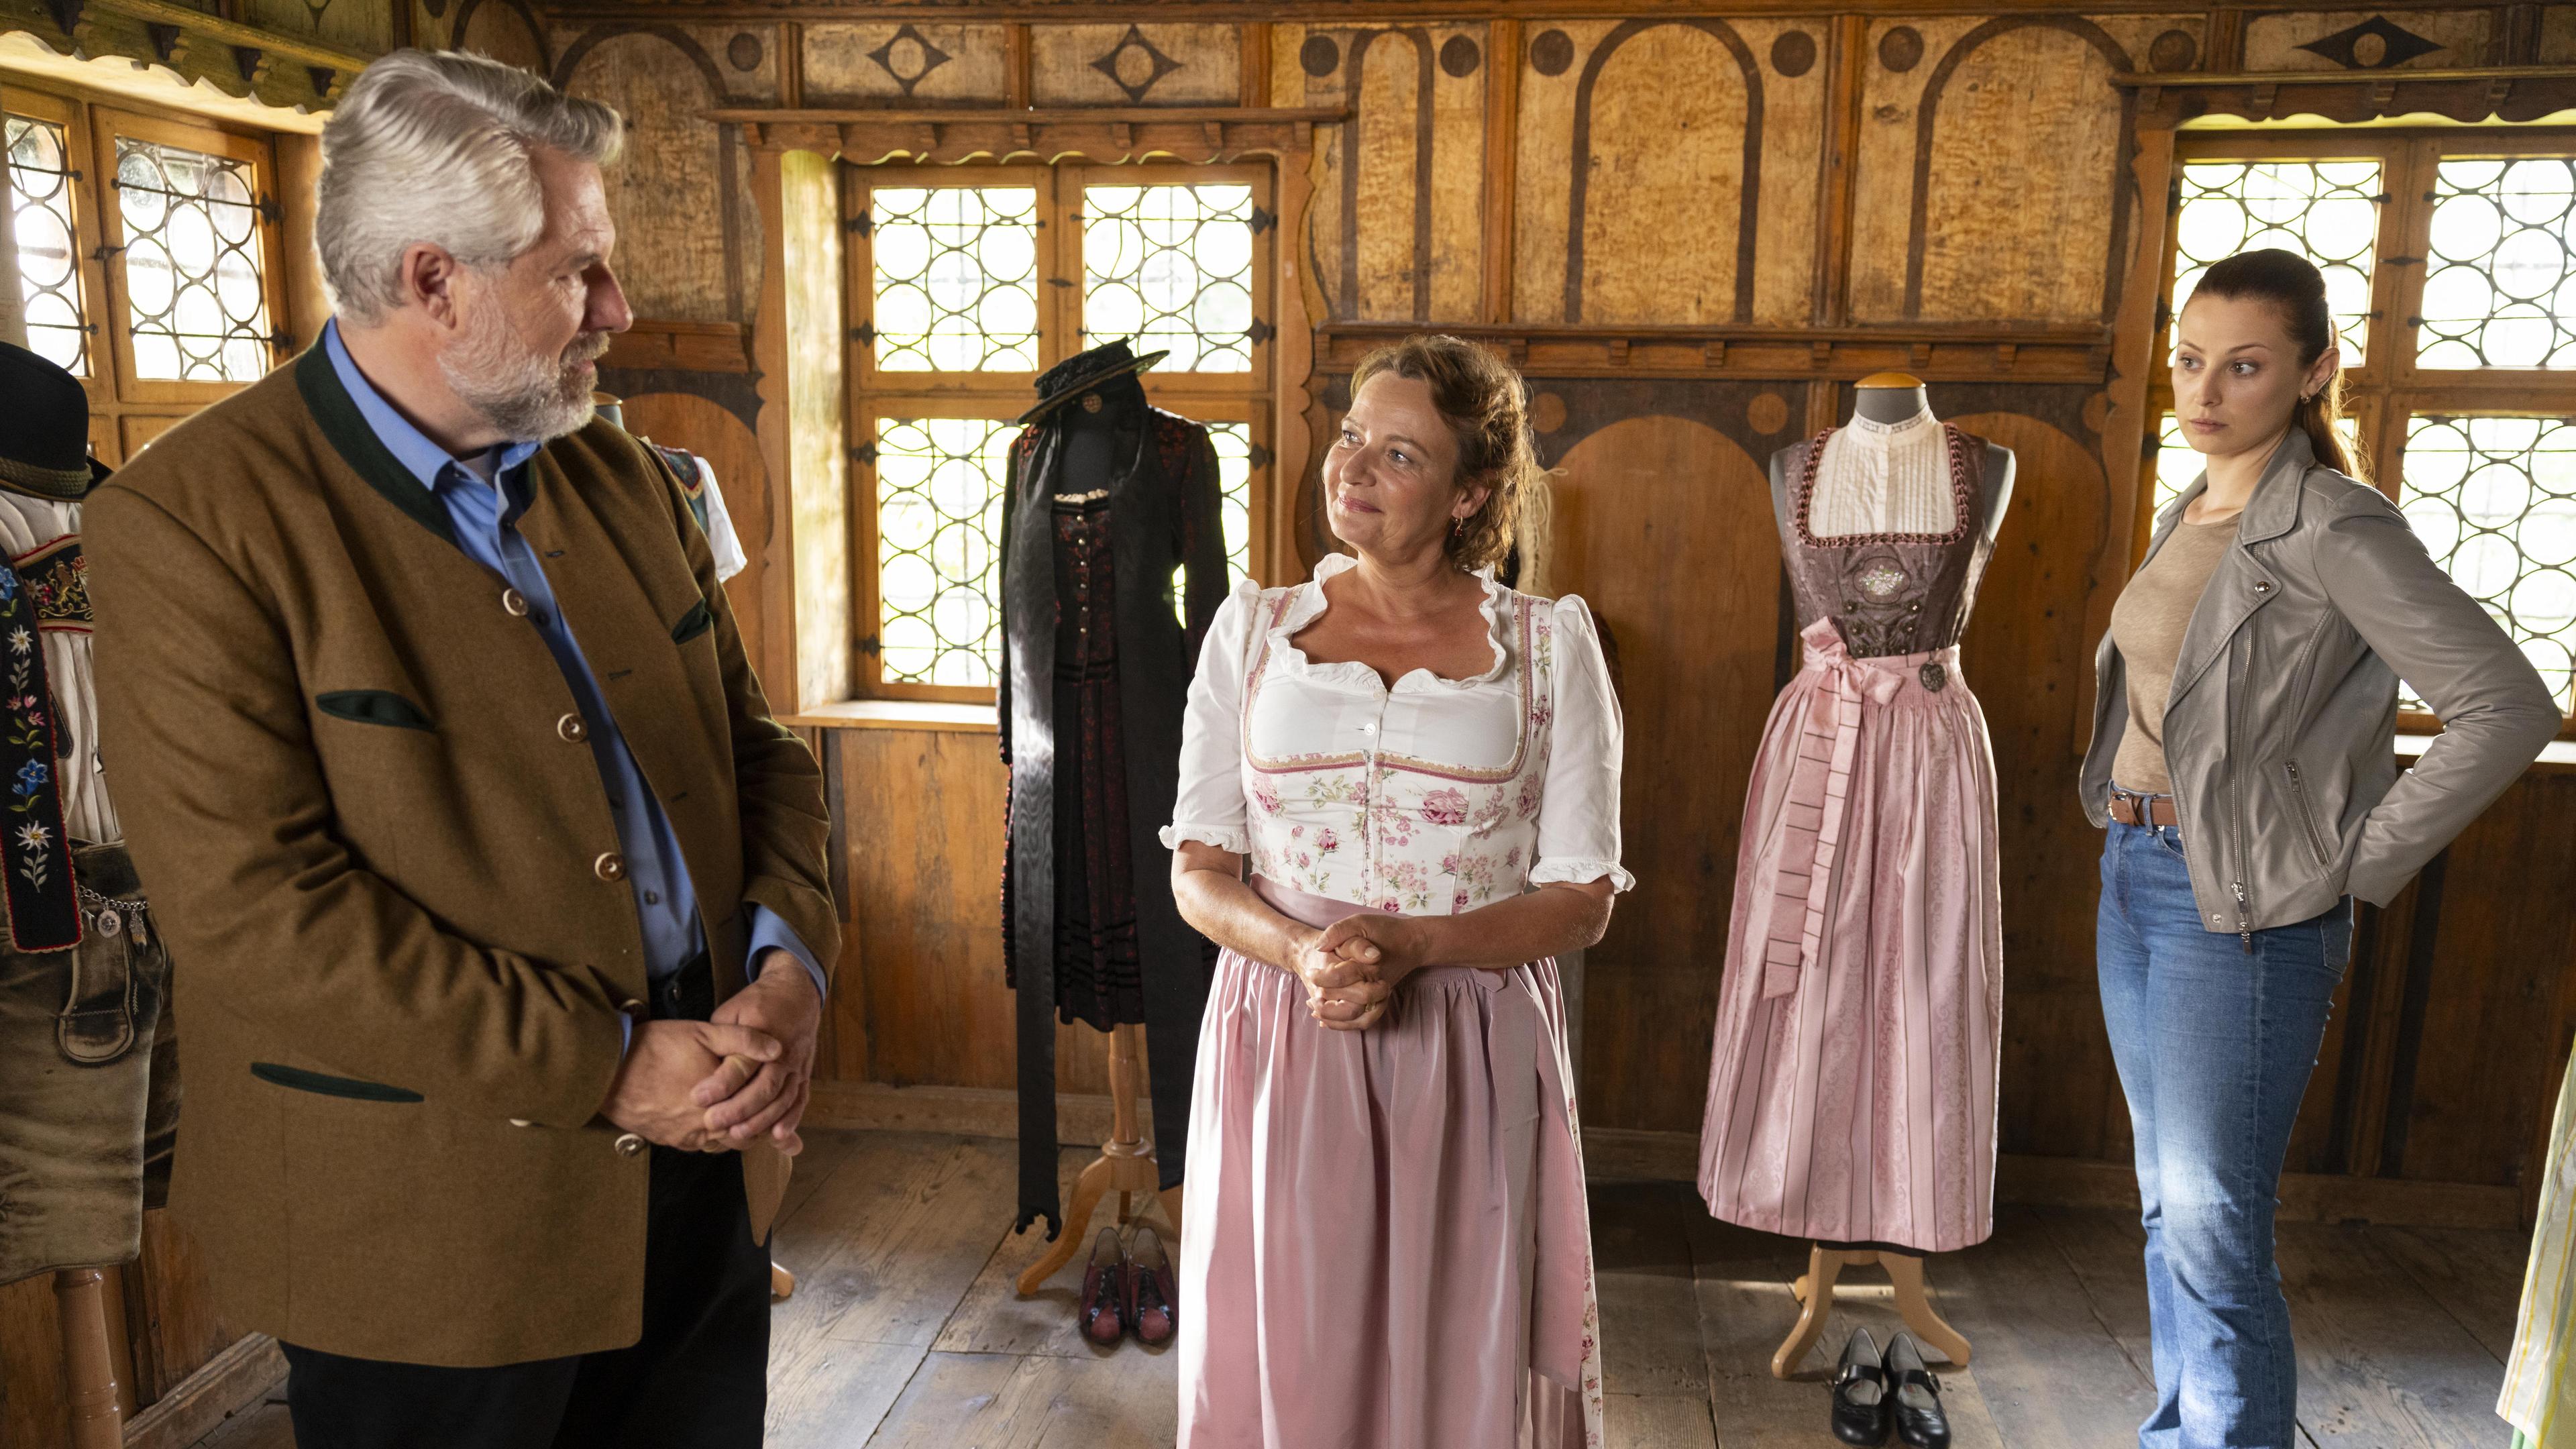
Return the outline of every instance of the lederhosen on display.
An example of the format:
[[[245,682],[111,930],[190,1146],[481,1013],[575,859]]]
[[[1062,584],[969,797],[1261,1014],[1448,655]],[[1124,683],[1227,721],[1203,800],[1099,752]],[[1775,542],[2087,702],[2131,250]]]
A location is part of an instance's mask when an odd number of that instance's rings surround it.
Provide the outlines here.
[[[5,872],[6,944],[0,947],[0,1284],[59,1268],[103,1266],[129,1261],[139,1252],[141,1212],[165,1199],[178,1105],[175,1032],[166,1012],[169,960],[124,847],[75,839],[66,823],[64,770],[89,768],[89,760],[68,758],[61,690],[87,684],[49,678],[44,636],[92,627],[85,560],[77,531],[41,542],[0,568],[0,654],[7,694],[0,696],[0,872]],[[74,507],[105,472],[93,465],[48,467],[0,454],[0,491]],[[59,405],[85,421],[85,400],[68,374],[36,374],[25,385],[48,395],[70,389]],[[12,347],[0,361],[19,369],[36,360]]]
[[[1010,770],[1004,904],[1006,977],[1017,993],[1021,1186],[1017,1226],[1046,1217],[1050,1239],[1061,1228],[1055,1106],[1055,1024],[1143,1024],[1161,1187],[1181,1182],[1198,1033],[1214,949],[1179,917],[1158,832],[1174,804],[1185,702],[1200,640],[1226,593],[1216,456],[1204,427],[1146,405],[1131,391],[1118,407],[1108,465],[1098,476],[1067,476],[1065,401],[1102,381],[1127,378],[1142,363],[1113,343],[1063,364],[1038,381],[1042,409],[1010,449],[1002,547],[1003,667],[999,695],[1003,756]],[[1172,578],[1187,568],[1186,622],[1175,615]]]

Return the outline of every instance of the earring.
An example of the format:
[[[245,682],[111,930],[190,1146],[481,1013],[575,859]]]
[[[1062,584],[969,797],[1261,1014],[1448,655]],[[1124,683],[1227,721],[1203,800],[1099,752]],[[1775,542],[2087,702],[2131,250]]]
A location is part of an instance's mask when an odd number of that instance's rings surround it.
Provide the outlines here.
[[[1453,539],[1462,538],[1465,518],[1454,518],[1452,533]]]

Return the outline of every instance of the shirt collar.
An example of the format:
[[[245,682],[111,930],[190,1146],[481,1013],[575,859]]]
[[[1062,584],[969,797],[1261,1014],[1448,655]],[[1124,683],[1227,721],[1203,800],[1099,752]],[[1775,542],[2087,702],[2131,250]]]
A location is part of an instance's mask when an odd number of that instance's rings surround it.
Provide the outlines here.
[[[409,474],[434,494],[444,471],[452,466],[468,479],[476,476],[461,462],[434,442],[394,408],[359,370],[342,341],[335,317],[323,330],[324,348],[338,378],[373,433]],[[501,448],[495,481],[510,477],[543,446],[539,442],[511,442]]]

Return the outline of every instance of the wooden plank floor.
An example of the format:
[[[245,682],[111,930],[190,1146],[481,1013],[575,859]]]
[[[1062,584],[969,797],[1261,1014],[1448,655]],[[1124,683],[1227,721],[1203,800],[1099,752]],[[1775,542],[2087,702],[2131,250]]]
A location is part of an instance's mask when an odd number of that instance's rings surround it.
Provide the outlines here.
[[[1044,1245],[1006,1232],[1014,1206],[1012,1143],[921,1134],[812,1132],[774,1246],[801,1286],[774,1318],[769,1446],[797,1449],[1156,1449],[1174,1439],[1177,1362],[1169,1352],[1091,1348],[1071,1325],[1080,1258],[1033,1300],[1018,1300],[1011,1281]],[[1855,1324],[1883,1339],[1898,1325],[1887,1287],[1866,1269],[1845,1279],[1825,1342],[1796,1381],[1772,1379],[1767,1361],[1795,1315],[1787,1285],[1802,1266],[1804,1245],[1714,1223],[1686,1184],[1600,1181],[1591,1190],[1612,1449],[1751,1449],[1832,1444],[1824,1428],[1828,1358]],[[2519,1291],[2524,1243],[2511,1232],[2285,1224],[2279,1251],[2299,1337],[2306,1449],[2491,1449],[2508,1435],[2492,1411]],[[1942,1374],[1959,1449],[2128,1449],[2152,1400],[2139,1228],[2126,1214],[2007,1207],[1989,1244],[1936,1259],[1930,1269],[1940,1307],[1976,1348],[1972,1368]],[[277,1388],[202,1441],[199,1449],[294,1449]],[[1066,1153],[1066,1186],[1088,1154]]]

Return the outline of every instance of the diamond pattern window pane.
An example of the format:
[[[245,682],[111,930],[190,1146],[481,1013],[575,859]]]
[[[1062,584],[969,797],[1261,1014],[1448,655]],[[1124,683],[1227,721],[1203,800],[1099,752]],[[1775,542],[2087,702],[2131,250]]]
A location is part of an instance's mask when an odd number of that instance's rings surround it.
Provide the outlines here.
[[[2570,703],[2571,651],[2576,651],[2576,424],[2568,420],[2420,415],[2410,418],[2401,503],[2406,517],[2433,557],[2461,587],[2485,604],[2539,670],[2565,709]],[[2410,690],[2405,693],[2406,708],[2425,708]]]
[[[998,548],[1009,445],[1019,430],[1012,422],[978,419],[877,420],[879,638],[882,676],[888,682],[990,687],[996,682],[999,657]]]
[[[2155,511],[2158,515],[2199,477],[2205,466],[2200,454],[2190,447],[2184,436],[2180,419],[2168,413],[2162,418],[2159,447],[2155,457]]]
[[[137,378],[255,382],[269,369],[270,350],[252,169],[248,163],[120,136],[115,187],[127,245],[123,257]]]
[[[2305,255],[2324,273],[2347,367],[2360,366],[2364,357],[2382,190],[2380,164],[2374,160],[2319,162],[2195,162],[2184,165],[2176,222],[2177,254],[2173,307],[2178,314],[2202,272],[2215,262],[2245,250],[2275,247]]]
[[[2548,158],[2443,161],[2438,167],[2430,228],[2430,254],[2421,310],[2418,363],[2425,368],[2576,368],[2576,257],[2570,254],[2576,231],[2576,159]]]
[[[4,121],[13,227],[30,349],[76,374],[87,375],[87,321],[81,297],[65,127],[40,120],[9,115]]]
[[[1031,187],[875,187],[870,198],[876,368],[880,371],[1036,372],[1039,363],[1037,191]]]
[[[1186,372],[1249,372],[1253,323],[1254,207],[1252,187],[1238,184],[1085,187],[1084,198],[1084,346],[1130,337],[1137,352],[1168,349],[1172,354],[1158,370]]]
[[[1251,469],[1250,425],[1239,422],[1207,424],[1218,460],[1221,495],[1221,520],[1227,560],[1227,586],[1229,590],[1249,575],[1249,485]],[[1175,568],[1172,583],[1175,615],[1187,626],[1185,568]]]

